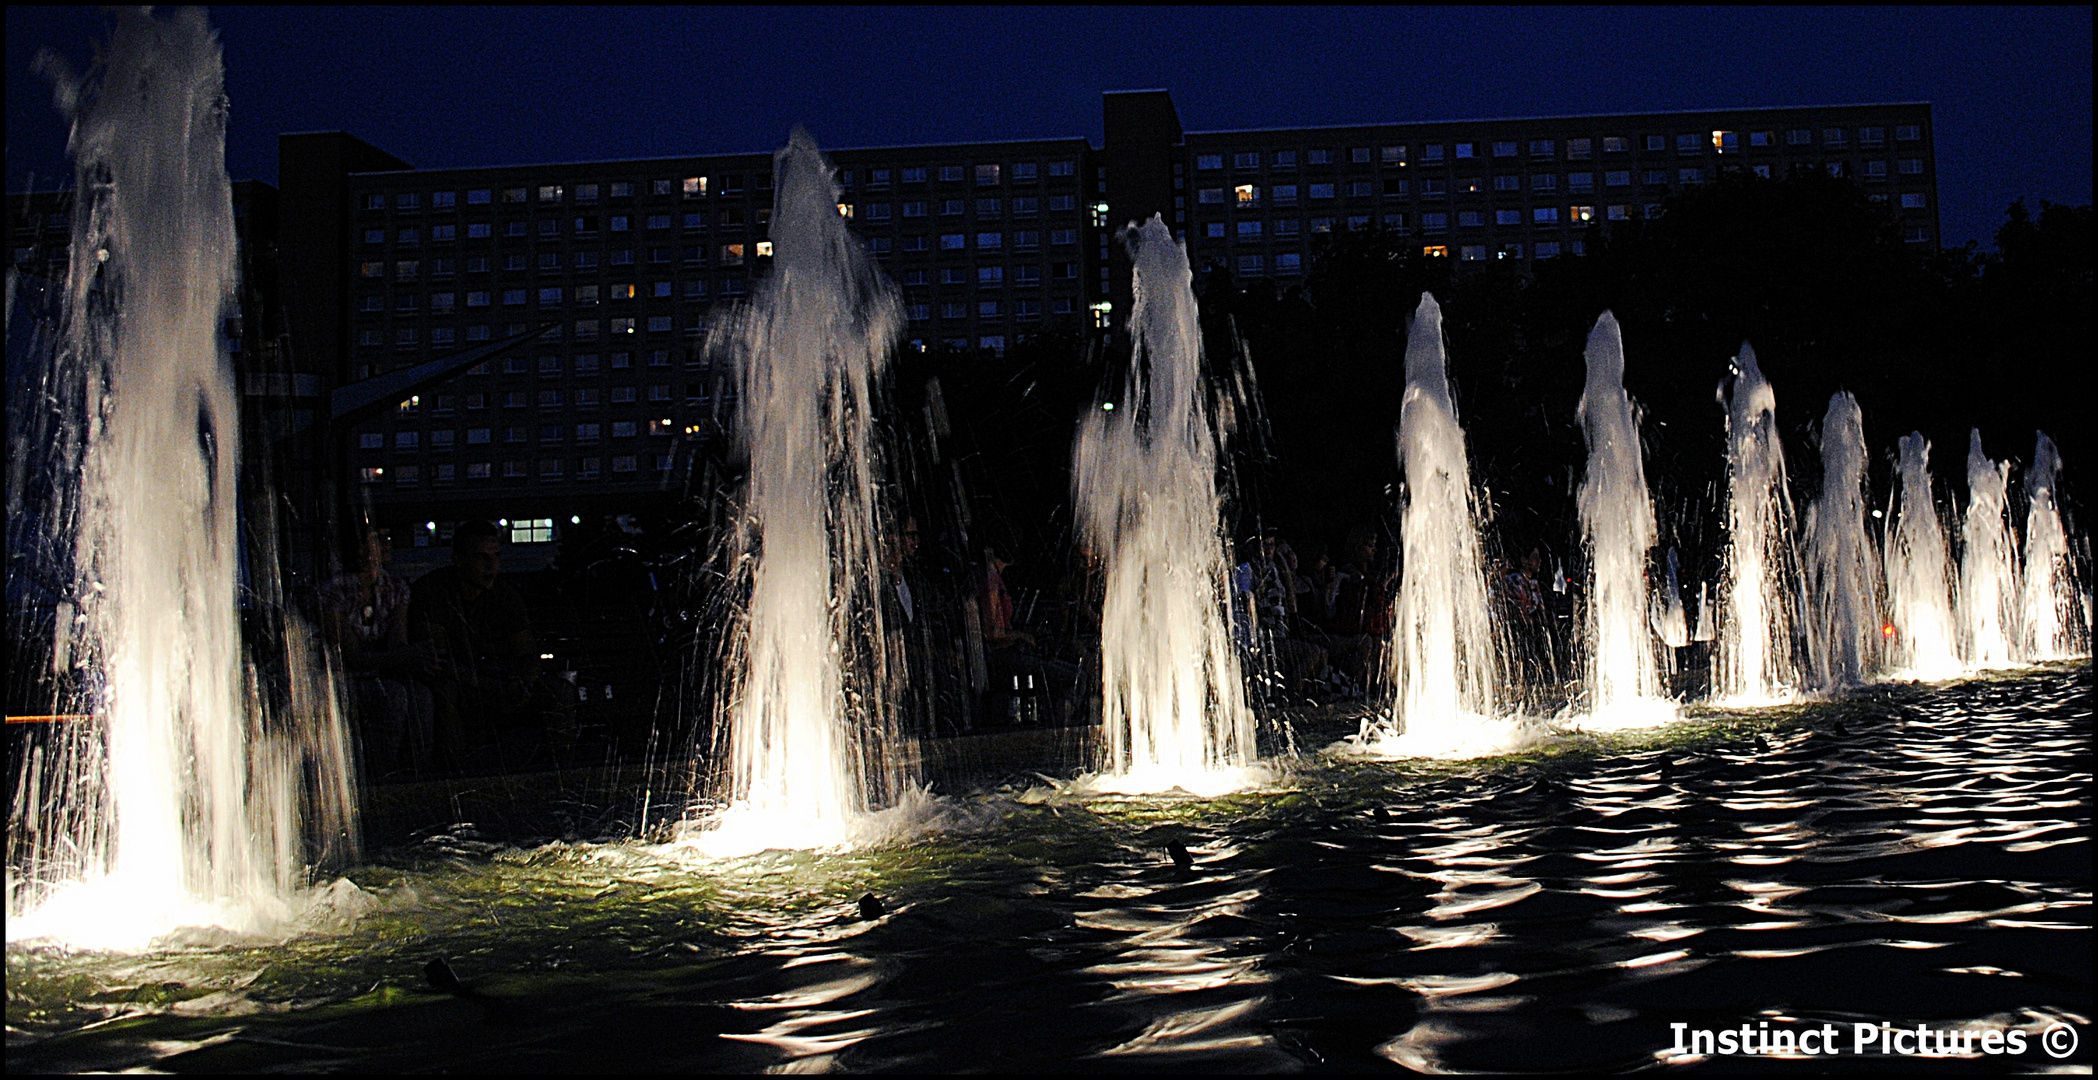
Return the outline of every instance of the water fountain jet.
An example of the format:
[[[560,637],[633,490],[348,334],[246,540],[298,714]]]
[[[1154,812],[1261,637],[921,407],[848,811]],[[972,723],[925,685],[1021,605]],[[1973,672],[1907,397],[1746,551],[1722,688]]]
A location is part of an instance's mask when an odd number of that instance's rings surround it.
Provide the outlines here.
[[[1897,469],[1899,492],[1890,512],[1883,559],[1887,579],[1888,623],[1894,627],[1887,667],[1898,677],[1931,681],[1955,677],[1965,670],[1959,660],[1952,597],[1952,574],[1945,533],[1937,513],[1927,462],[1931,444],[1918,432],[1900,439]]]
[[[1776,429],[1774,391],[1761,372],[1752,349],[1745,343],[1735,361],[1731,390],[1721,399],[1727,410],[1728,468],[1727,508],[1728,554],[1716,693],[1721,700],[1740,705],[1774,704],[1793,698],[1798,680],[1792,654],[1794,556],[1791,541],[1791,512],[1782,447]]]
[[[2059,454],[2052,440],[2042,431],[2037,436],[2032,466],[2027,475],[2028,512],[2026,521],[2021,616],[2026,659],[2036,661],[2064,659],[2089,655],[2089,600],[2079,579],[2058,500],[2057,490],[2061,465]]]
[[[1119,409],[1091,409],[1081,424],[1073,454],[1073,499],[1085,542],[1101,561],[1106,582],[1101,627],[1102,708],[1106,760],[1091,789],[1135,793],[1180,789],[1204,796],[1243,787],[1253,779],[1254,733],[1227,607],[1229,596],[1217,484],[1220,432],[1204,391],[1197,307],[1185,251],[1159,217],[1124,233],[1134,267],[1134,302],[1129,321],[1133,353]]]
[[[1980,668],[2012,667],[2017,661],[2018,584],[2010,529],[2008,499],[2009,462],[1992,462],[1985,454],[1978,428],[1971,431],[1967,462],[1968,502],[1962,525],[1963,539],[1959,591],[1961,653],[1968,665]]]
[[[1826,692],[1859,685],[1879,669],[1882,638],[1881,598],[1883,589],[1879,556],[1867,532],[1867,455],[1861,411],[1853,395],[1840,391],[1832,396],[1820,430],[1822,486],[1806,522],[1809,680],[1814,689]]]

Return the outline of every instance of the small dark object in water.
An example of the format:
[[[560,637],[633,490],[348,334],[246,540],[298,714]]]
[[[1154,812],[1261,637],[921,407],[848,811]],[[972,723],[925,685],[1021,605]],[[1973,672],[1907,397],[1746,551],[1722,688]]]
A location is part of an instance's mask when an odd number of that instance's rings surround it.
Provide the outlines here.
[[[1372,814],[1374,818],[1379,821],[1383,821],[1388,820],[1389,814],[1383,806],[1381,804],[1373,806]]]
[[[1767,753],[1772,749],[1769,743],[1763,735],[1757,734],[1754,738],[1754,743],[1758,752]]]
[[[1837,736],[1846,738],[1850,737],[1851,733],[1846,726],[1839,722],[1834,724],[1832,730]]]
[[[443,958],[436,958],[428,962],[423,970],[430,987],[438,991],[457,995],[467,993],[466,989]]]
[[[1184,844],[1176,840],[1170,840],[1165,847],[1175,867],[1182,871],[1189,871],[1192,866],[1192,858]]]
[[[858,901],[858,909],[861,919],[870,921],[879,919],[886,914],[886,908],[882,901],[874,894],[870,893],[862,896]]]

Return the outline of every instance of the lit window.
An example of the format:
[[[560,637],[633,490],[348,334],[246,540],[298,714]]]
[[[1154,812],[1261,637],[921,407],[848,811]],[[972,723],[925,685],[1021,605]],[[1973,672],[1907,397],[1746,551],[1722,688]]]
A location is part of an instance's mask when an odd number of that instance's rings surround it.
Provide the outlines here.
[[[1259,205],[1259,188],[1251,184],[1245,184],[1234,187],[1235,201],[1236,205],[1243,207],[1255,206]]]
[[[561,200],[563,195],[563,189],[561,185],[543,185],[538,188],[538,202],[557,202]]]
[[[975,179],[978,186],[993,186],[999,184],[1001,180],[1001,166],[996,164],[980,164],[975,167]]]
[[[1721,154],[1732,154],[1739,153],[1740,149],[1738,133],[1732,131],[1714,130],[1710,136],[1712,149]]]
[[[683,177],[682,184],[682,190],[685,197],[694,198],[706,196],[708,188],[708,178],[704,176]]]
[[[741,243],[721,245],[719,256],[719,265],[726,266],[738,266],[743,265],[745,258],[745,245]]]
[[[854,209],[853,204],[841,202],[837,204],[837,210],[840,216],[847,219],[853,218],[854,214]]]
[[[1449,252],[1447,246],[1441,245],[1431,245],[1422,247],[1422,252],[1423,256],[1444,258],[1448,257]]]
[[[1577,223],[1591,222],[1594,218],[1594,207],[1586,205],[1577,205],[1568,207],[1568,217],[1570,221]]]

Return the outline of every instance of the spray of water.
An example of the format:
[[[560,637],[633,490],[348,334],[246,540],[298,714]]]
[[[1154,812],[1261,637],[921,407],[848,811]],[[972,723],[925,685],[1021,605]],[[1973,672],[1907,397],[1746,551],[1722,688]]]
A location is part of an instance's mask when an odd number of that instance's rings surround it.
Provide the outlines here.
[[[1728,455],[1728,551],[1717,695],[1729,703],[1746,705],[1769,704],[1791,699],[1799,682],[1791,647],[1795,615],[1791,587],[1796,562],[1791,541],[1791,513],[1783,453],[1775,424],[1775,394],[1758,367],[1753,350],[1745,343],[1735,362],[1731,392],[1726,394]]]
[[[1962,526],[1963,538],[1959,594],[1961,652],[1970,667],[2003,668],[2017,663],[2018,586],[2011,537],[2008,501],[2009,462],[1992,462],[1984,452],[1979,429],[1971,431],[1967,462],[1968,502]]]
[[[1809,680],[1815,690],[1830,691],[1862,684],[1879,668],[1882,645],[1881,572],[1879,557],[1867,531],[1867,457],[1861,411],[1854,397],[1845,391],[1832,395],[1820,432],[1823,479],[1820,494],[1809,510],[1805,533],[1808,608]]]
[[[1206,795],[1242,787],[1251,780],[1255,736],[1231,633],[1217,481],[1220,437],[1204,391],[1196,303],[1185,252],[1159,217],[1125,233],[1134,268],[1134,304],[1129,321],[1134,352],[1118,409],[1092,409],[1082,422],[1074,447],[1073,498],[1085,542],[1101,562],[1106,582],[1102,613],[1102,698],[1106,761],[1093,789],[1135,792],[1182,790]]]
[[[1890,643],[1889,670],[1900,678],[1939,680],[1961,675],[1952,598],[1952,576],[1945,533],[1937,513],[1927,464],[1930,444],[1917,432],[1900,439],[1897,473],[1899,489],[1884,543],[1889,623],[1895,628]]]
[[[1617,727],[1647,725],[1672,719],[1676,710],[1660,693],[1654,641],[1648,629],[1650,599],[1647,578],[1647,557],[1657,538],[1652,501],[1645,479],[1637,411],[1623,386],[1624,354],[1620,330],[1613,315],[1605,311],[1590,334],[1586,350],[1587,381],[1577,412],[1589,449],[1586,472],[1578,496],[1578,509],[1588,547],[1591,579],[1586,608],[1588,724]]]
[[[1687,613],[1681,596],[1679,561],[1677,550],[1670,548],[1666,556],[1663,582],[1653,598],[1651,619],[1655,635],[1668,649],[1679,649],[1689,644],[1692,639]]]
[[[1468,457],[1446,374],[1446,348],[1439,305],[1431,295],[1423,294],[1410,327],[1405,361],[1407,382],[1401,406],[1398,449],[1406,486],[1401,532],[1404,573],[1397,598],[1388,655],[1388,675],[1394,691],[1391,722],[1366,721],[1357,741],[1375,753],[1396,756],[1472,756],[1506,750],[1522,741],[1520,726],[1505,718],[1495,690],[1503,684],[1500,652],[1490,617],[1481,538],[1481,517],[1469,477]]]
[[[339,829],[349,820],[347,767],[327,669],[296,664],[291,706],[271,714],[253,669],[243,658],[237,595],[239,422],[230,364],[217,336],[237,277],[235,232],[223,151],[226,110],[219,45],[200,11],[159,18],[142,11],[119,11],[99,81],[81,81],[54,69],[78,171],[67,292],[49,386],[79,404],[53,429],[54,447],[15,447],[17,453],[52,453],[58,525],[70,530],[73,594],[61,607],[55,649],[78,682],[74,708],[89,715],[23,764],[10,834],[8,939],[51,937],[84,947],[138,948],[176,927],[216,927],[240,933],[272,932],[294,919],[306,856],[301,822],[307,784],[333,803],[322,816]],[[314,653],[293,619],[285,651],[302,661]]]
[[[707,854],[727,856],[774,848],[830,848],[852,843],[872,806],[895,797],[902,788],[888,753],[895,744],[897,661],[882,627],[880,542],[885,521],[874,413],[877,382],[901,327],[899,299],[844,226],[830,166],[807,133],[797,129],[775,159],[774,263],[751,302],[717,327],[708,346],[728,358],[740,377],[739,437],[749,456],[742,557],[736,561],[738,587],[748,587],[747,621],[730,658],[732,691],[723,707],[728,738],[726,807],[698,823],[687,839]]]
[[[2061,459],[2051,439],[2043,432],[2037,434],[2033,463],[2027,479],[2028,506],[2023,574],[2022,617],[2026,657],[2037,662],[2089,655],[2089,602],[2079,582],[2057,496]]]

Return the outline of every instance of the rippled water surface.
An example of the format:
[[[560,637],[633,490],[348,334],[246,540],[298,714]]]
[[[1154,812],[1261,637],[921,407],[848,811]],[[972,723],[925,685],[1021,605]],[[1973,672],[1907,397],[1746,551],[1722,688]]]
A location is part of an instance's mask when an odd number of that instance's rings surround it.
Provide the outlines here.
[[[149,1067],[172,1070],[973,1070],[1612,1069],[1696,1062],[1669,1056],[1671,1022],[1714,1028],[1783,1019],[2042,1027],[2091,1014],[2091,668],[2076,665],[1937,688],[1881,688],[1864,700],[1694,719],[1660,734],[1557,742],[1534,754],[1458,765],[1304,761],[1266,792],[1210,801],[972,797],[956,810],[975,825],[906,846],[840,856],[770,855],[728,863],[683,862],[638,844],[502,849],[453,840],[402,852],[351,876],[377,906],[343,931],[261,948],[202,943],[141,958],[8,949],[9,1070]],[[431,991],[421,969],[434,956],[448,956],[468,992]],[[2059,1064],[2034,1054],[1937,1063],[1939,1067],[1999,1069]],[[854,900],[870,890],[888,901],[888,915],[861,921]],[[1176,839],[1195,856],[1183,872],[1164,853]]]

